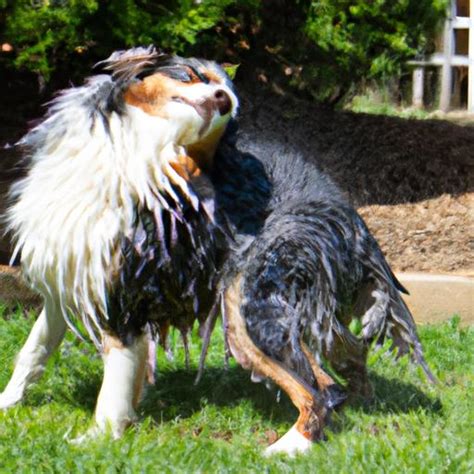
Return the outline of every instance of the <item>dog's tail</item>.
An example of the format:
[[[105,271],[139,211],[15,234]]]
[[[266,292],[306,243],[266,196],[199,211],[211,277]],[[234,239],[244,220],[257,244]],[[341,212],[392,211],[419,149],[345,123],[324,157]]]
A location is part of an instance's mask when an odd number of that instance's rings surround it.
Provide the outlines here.
[[[352,216],[356,232],[356,243],[355,247],[356,259],[364,268],[365,277],[368,281],[363,291],[362,299],[365,299],[365,307],[359,316],[362,323],[361,336],[366,343],[374,341],[380,345],[387,336],[393,341],[392,350],[397,352],[397,358],[410,353],[413,358],[423,369],[428,379],[434,383],[436,379],[430,370],[424,357],[421,343],[418,336],[415,322],[413,317],[402,297],[402,293],[408,294],[408,292],[394,275],[377,243],[370,233],[365,223],[357,213],[353,211]]]
[[[411,354],[413,358],[422,368],[430,382],[434,383],[437,381],[428,366],[424,357],[421,343],[418,336],[415,323],[411,314],[406,304],[403,300],[399,292],[392,287],[384,287],[382,284],[374,293],[385,292],[384,297],[388,299],[388,304],[385,313],[377,314],[379,310],[375,308],[377,303],[366,311],[362,318],[363,329],[362,334],[365,341],[375,341],[380,345],[386,337],[392,339],[392,345],[391,350],[397,350],[397,358],[407,354]]]

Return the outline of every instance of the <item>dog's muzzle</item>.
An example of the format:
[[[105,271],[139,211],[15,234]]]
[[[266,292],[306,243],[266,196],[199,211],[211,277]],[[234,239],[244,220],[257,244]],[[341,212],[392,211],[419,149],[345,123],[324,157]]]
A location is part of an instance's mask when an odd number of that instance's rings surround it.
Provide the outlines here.
[[[216,110],[219,114],[221,116],[227,115],[232,109],[232,102],[228,93],[222,89],[218,89],[214,94],[200,101],[192,101],[184,97],[173,97],[173,101],[184,103],[193,107],[203,119],[208,122]]]
[[[226,115],[230,112],[232,107],[232,103],[230,98],[227,92],[222,89],[218,89],[214,94],[206,98],[201,102],[196,103],[192,104],[200,115],[207,121],[208,121],[215,111],[218,111],[219,115],[222,116]]]

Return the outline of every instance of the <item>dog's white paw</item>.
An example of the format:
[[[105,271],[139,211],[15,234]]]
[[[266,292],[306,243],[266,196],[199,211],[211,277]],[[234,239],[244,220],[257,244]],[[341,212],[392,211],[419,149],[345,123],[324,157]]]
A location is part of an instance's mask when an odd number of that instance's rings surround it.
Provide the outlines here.
[[[73,445],[80,445],[89,442],[106,435],[110,435],[114,440],[120,439],[123,435],[125,431],[132,423],[132,421],[127,419],[128,420],[121,420],[121,422],[112,424],[109,422],[105,422],[97,424],[89,429],[84,434],[72,439],[69,438],[70,431],[66,432],[63,438]]]
[[[6,392],[2,392],[4,393],[0,393],[0,410],[4,410],[9,408],[15,405],[21,400],[21,395],[19,398],[18,394],[14,394]]]
[[[63,438],[71,444],[74,445],[81,445],[94,440],[105,434],[106,433],[97,426],[94,426],[84,433],[84,434],[72,439],[69,436],[70,430],[65,434]]]
[[[293,456],[299,453],[302,453],[308,450],[312,446],[312,442],[306,438],[293,426],[287,433],[274,443],[267,448],[266,449],[264,455],[269,456],[275,454],[284,453],[289,456]]]

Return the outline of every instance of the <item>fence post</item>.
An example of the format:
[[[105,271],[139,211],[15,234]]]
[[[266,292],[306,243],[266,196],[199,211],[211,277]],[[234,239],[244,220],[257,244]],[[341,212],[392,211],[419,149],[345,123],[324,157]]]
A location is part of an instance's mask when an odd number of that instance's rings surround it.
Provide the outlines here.
[[[424,83],[424,66],[414,68],[413,73],[413,78],[412,101],[412,105],[416,108],[423,108]]]
[[[469,39],[469,56],[468,79],[468,111],[474,113],[474,0],[470,0],[470,8],[469,13],[470,19],[470,23],[468,31]]]
[[[451,1],[448,13],[448,17],[446,18],[443,39],[443,61],[441,83],[440,109],[445,112],[449,111],[452,86],[452,75],[451,58],[454,53],[454,40],[453,21],[456,10],[455,2]]]

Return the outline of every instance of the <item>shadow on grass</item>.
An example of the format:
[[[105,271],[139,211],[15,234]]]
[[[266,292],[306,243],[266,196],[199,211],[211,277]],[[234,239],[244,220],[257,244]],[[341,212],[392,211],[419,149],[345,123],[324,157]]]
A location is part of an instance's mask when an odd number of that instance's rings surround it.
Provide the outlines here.
[[[440,398],[432,398],[428,396],[414,385],[397,379],[388,379],[371,371],[369,376],[374,388],[375,395],[374,400],[371,404],[362,403],[357,403],[353,405],[355,409],[360,409],[367,413],[405,413],[421,409],[433,413],[439,413],[442,409]]]
[[[237,367],[226,370],[217,368],[208,368],[198,386],[193,385],[196,372],[183,370],[170,371],[160,374],[154,387],[150,389],[142,405],[142,412],[159,421],[167,421],[179,416],[185,418],[200,410],[204,404],[229,407],[235,406],[244,400],[249,401],[264,417],[279,422],[293,423],[297,416],[297,412],[288,397],[282,393],[281,400],[277,403],[277,387],[269,390],[262,384],[251,383],[248,372]],[[371,372],[370,377],[375,389],[374,401],[370,404],[359,402],[351,405],[354,410],[372,414],[379,413],[406,413],[420,409],[437,414],[442,408],[440,400],[428,396],[414,385],[395,379],[389,379]]]
[[[177,417],[186,418],[201,410],[204,405],[214,405],[220,407],[233,407],[238,405],[243,401],[250,402],[256,411],[260,412],[266,418],[279,422],[293,422],[296,418],[297,412],[287,397],[282,395],[278,403],[277,398],[278,391],[275,386],[268,390],[263,383],[254,383],[250,381],[250,373],[238,367],[233,367],[228,369],[214,368],[207,368],[199,384],[195,387],[194,382],[196,371],[192,370],[183,370],[169,371],[159,374],[155,386],[150,388],[142,404],[142,412],[158,421],[168,421]]]
[[[262,417],[278,423],[293,423],[297,417],[297,411],[284,393],[281,394],[281,400],[277,403],[277,388],[268,390],[263,383],[257,384],[250,382],[249,372],[237,367],[227,369],[210,367],[206,369],[199,384],[194,386],[196,371],[183,369],[167,370],[158,374],[155,386],[149,387],[139,409],[142,416],[149,416],[159,423],[166,422],[179,418],[187,418],[200,411],[206,405],[213,405],[219,407],[233,407],[239,405],[242,401],[249,402]],[[413,384],[396,379],[388,379],[371,371],[370,377],[376,394],[372,403],[356,402],[351,404],[351,410],[369,414],[407,413],[413,411],[422,410],[435,414],[443,410],[439,398],[431,398]],[[93,412],[100,387],[100,374],[96,372],[87,376],[83,372],[72,374],[75,381],[70,389],[69,402]],[[337,432],[349,429],[351,424],[345,415],[343,407],[334,419],[330,430]]]
[[[351,402],[350,406],[353,411],[360,412],[367,414],[397,414],[414,412],[422,410],[432,414],[439,414],[442,410],[442,405],[439,398],[433,398],[428,396],[414,385],[397,379],[390,379],[379,375],[371,371],[369,377],[374,389],[374,398],[369,403],[361,399]],[[333,418],[330,424],[330,430],[335,433],[339,433],[350,430],[355,423],[346,415],[343,407]]]

